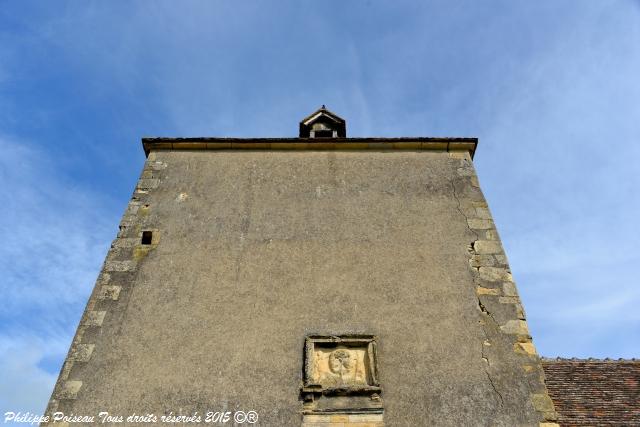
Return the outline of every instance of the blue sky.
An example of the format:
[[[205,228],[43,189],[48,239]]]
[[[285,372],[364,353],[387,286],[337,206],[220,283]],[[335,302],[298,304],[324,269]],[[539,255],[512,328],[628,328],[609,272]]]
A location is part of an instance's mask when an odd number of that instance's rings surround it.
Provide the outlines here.
[[[474,163],[504,242],[539,352],[545,356],[640,357],[640,289],[638,285],[640,184],[640,1],[575,0],[479,1],[180,1],[41,2],[0,0],[0,294],[0,410],[43,411],[93,284],[144,161],[141,136],[297,136],[297,121],[324,103],[347,120],[348,136],[476,136],[481,141]]]

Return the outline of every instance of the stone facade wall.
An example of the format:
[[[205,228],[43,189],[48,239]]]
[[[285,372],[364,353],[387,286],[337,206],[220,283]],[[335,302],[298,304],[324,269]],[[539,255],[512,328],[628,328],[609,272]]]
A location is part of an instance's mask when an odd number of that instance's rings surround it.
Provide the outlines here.
[[[555,415],[505,256],[467,152],[205,152],[157,151],[150,154],[92,294],[47,410],[83,414],[105,410],[115,414],[150,413],[205,413],[209,410],[256,410],[263,426],[382,425],[381,415],[338,414],[302,416],[301,388],[304,339],[311,334],[373,334],[379,341],[379,371],[386,426],[425,425],[548,425]],[[150,244],[141,244],[143,230],[153,232]]]

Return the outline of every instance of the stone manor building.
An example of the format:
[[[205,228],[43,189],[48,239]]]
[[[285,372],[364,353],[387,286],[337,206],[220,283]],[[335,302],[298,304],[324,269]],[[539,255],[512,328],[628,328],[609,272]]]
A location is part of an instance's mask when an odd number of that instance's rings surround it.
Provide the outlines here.
[[[542,360],[536,352],[508,262],[473,166],[478,139],[420,137],[348,138],[345,120],[323,107],[300,121],[298,138],[144,138],[142,142],[147,159],[94,288],[49,403],[48,413],[91,415],[104,411],[124,418],[122,425],[150,425],[126,418],[133,414],[155,416],[157,425],[174,425],[170,417],[197,417],[189,425],[224,425],[206,421],[227,412],[231,418],[226,425],[331,427],[400,426],[479,426],[640,425],[639,393],[640,369],[638,361]]]

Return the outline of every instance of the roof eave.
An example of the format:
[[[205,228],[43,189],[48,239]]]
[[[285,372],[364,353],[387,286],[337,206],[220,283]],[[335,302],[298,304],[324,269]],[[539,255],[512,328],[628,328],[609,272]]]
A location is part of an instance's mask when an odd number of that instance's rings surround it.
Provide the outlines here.
[[[427,151],[468,152],[473,159],[478,143],[478,138],[409,137],[391,138],[368,137],[360,138],[225,138],[203,137],[180,138],[160,137],[146,137],[141,139],[146,156],[153,150],[282,150],[341,151],[345,150],[358,151],[368,150],[375,151]]]

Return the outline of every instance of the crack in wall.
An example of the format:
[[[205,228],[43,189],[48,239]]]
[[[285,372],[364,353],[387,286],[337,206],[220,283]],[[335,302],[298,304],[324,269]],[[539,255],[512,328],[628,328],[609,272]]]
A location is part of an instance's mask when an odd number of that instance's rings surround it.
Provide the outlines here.
[[[461,203],[456,191],[455,184],[456,183],[452,182],[452,190],[453,196],[457,203],[456,207],[461,216],[465,219],[464,220],[465,225],[470,232],[474,235],[476,239],[472,242],[469,244],[472,245],[476,242],[475,241],[479,240],[479,236],[477,232],[472,229],[469,225],[468,220],[469,219],[466,214],[465,215],[461,207]]]
[[[489,337],[496,333],[498,337],[513,338],[514,334],[520,333],[518,329],[511,328],[513,320],[508,320],[506,324],[501,326],[492,312],[488,310],[483,301],[488,302],[492,301],[492,295],[504,295],[514,299],[513,304],[520,304],[513,285],[505,290],[505,282],[502,288],[495,288],[495,282],[505,281],[511,283],[510,272],[504,251],[501,246],[487,205],[483,198],[463,197],[462,191],[467,183],[464,179],[471,178],[471,186],[479,190],[479,183],[473,181],[475,174],[470,163],[462,161],[462,166],[456,170],[459,178],[452,180],[452,193],[456,203],[456,208],[463,219],[468,230],[476,238],[468,245],[469,267],[471,273],[480,316],[479,324],[485,338],[481,347],[481,357],[487,379],[501,408],[505,407],[504,397],[498,389],[499,384],[491,375],[491,371],[496,369],[490,362],[488,348],[491,344]],[[558,418],[551,406],[545,406],[539,403],[542,395],[548,397],[548,391],[541,395],[536,390],[531,391],[529,398],[535,410],[542,425],[557,426],[553,421]],[[526,324],[523,315],[518,315],[518,321]],[[494,284],[485,289],[484,284],[485,280]],[[482,272],[481,267],[486,267],[486,272]],[[499,303],[503,302],[501,297]],[[544,388],[544,379],[542,383]]]
[[[489,338],[487,332],[483,326],[481,328],[485,336],[485,340],[481,344],[481,357],[487,365],[485,369],[485,373],[490,384],[496,394],[498,395],[501,407],[504,406],[504,400],[502,394],[498,390],[494,383],[489,370],[491,368],[491,364],[489,359],[485,353],[485,345],[489,344]],[[479,297],[478,300],[479,306],[481,311],[492,319],[497,324],[495,320],[492,315],[480,301]]]
[[[489,371],[491,367],[489,359],[485,353],[484,345],[489,342],[488,334],[483,324],[482,323],[481,328],[486,339],[481,343],[481,358],[486,365],[484,370],[488,381],[494,392],[498,397],[501,408],[504,406],[504,399],[502,395],[498,390],[493,380]],[[476,255],[475,246],[476,243],[480,238],[479,234],[469,226],[468,217],[462,209],[461,203],[456,190],[455,182],[452,182],[452,192],[453,196],[456,201],[456,208],[462,217],[467,228],[475,237],[475,239],[469,243],[468,250],[470,254],[470,261],[472,260],[474,255]],[[499,324],[491,313],[487,309],[481,301],[480,297],[476,294],[479,310],[484,314],[491,318],[495,325],[499,326]],[[470,268],[474,272],[473,277],[474,286],[477,286],[477,276],[479,272],[479,267],[474,267],[469,263]]]
[[[483,327],[483,331],[485,335],[486,340],[481,344],[481,356],[483,360],[487,363],[487,368],[485,369],[485,373],[490,384],[496,394],[498,395],[501,406],[504,406],[504,400],[502,394],[498,390],[494,383],[492,378],[489,372],[489,369],[491,366],[489,359],[485,353],[485,349],[484,348],[486,343],[489,343],[488,337]]]
[[[478,305],[482,313],[486,314],[496,325],[497,326],[499,327],[499,325],[493,315],[482,303],[478,295]]]
[[[500,405],[503,406],[504,406],[504,402],[502,394],[498,391],[488,371],[489,370],[485,370],[486,375],[488,380],[492,387],[494,391],[498,396],[500,401]]]

